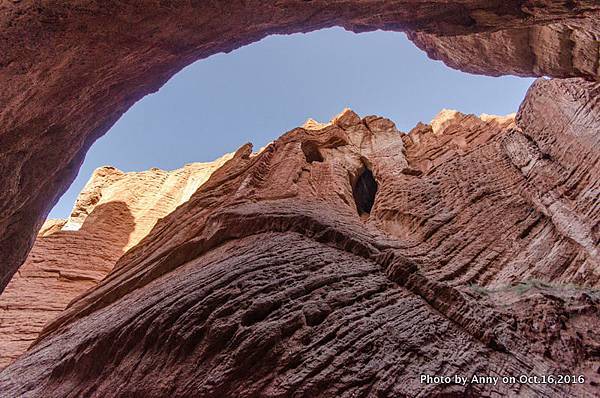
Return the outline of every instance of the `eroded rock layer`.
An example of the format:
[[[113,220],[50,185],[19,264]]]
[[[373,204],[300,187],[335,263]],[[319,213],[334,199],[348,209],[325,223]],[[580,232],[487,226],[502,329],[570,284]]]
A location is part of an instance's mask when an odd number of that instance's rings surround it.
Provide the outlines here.
[[[228,155],[211,163],[194,163],[170,172],[154,169],[143,172],[124,173],[112,167],[98,168],[80,195],[68,220],[50,220],[45,223],[28,258],[0,297],[0,368],[4,367],[24,352],[37,337],[43,326],[64,310],[69,302],[82,293],[96,285],[114,266],[123,253],[146,236],[158,220],[171,212],[179,205],[187,200],[195,190],[207,180],[211,173],[232,156]]]
[[[357,32],[381,29],[407,32],[414,41],[430,55],[464,71],[488,74],[515,74],[531,76],[580,77],[597,81],[599,74],[598,49],[600,4],[595,0],[327,0],[171,1],[142,0],[110,1],[77,0],[66,2],[38,0],[0,2],[0,188],[0,292],[24,261],[49,210],[73,179],[89,146],[108,129],[128,108],[145,95],[155,91],[175,73],[192,62],[219,52],[229,51],[275,33],[288,34],[338,26]]]
[[[404,136],[390,120],[373,116],[362,118],[347,110],[326,126],[313,122],[291,131],[254,156],[246,144],[183,205],[158,222],[146,238],[120,258],[114,271],[49,324],[29,351],[0,374],[0,389],[12,396],[211,396],[337,396],[478,396],[595,397],[599,392],[600,267],[598,263],[599,181],[599,84],[580,80],[541,80],[532,86],[516,117],[471,116],[445,110],[429,125],[421,124]],[[419,375],[504,376],[564,374],[585,375],[582,384],[421,384]]]

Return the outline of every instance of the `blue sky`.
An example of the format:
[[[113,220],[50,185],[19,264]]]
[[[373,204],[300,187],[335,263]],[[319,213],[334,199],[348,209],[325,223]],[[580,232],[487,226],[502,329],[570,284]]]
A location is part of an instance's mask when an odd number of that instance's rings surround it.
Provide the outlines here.
[[[270,37],[227,54],[218,54],[189,66],[175,76],[156,93],[145,97],[132,107],[90,150],[76,180],[50,213],[51,218],[67,218],[76,198],[96,167],[111,165],[125,171],[138,171],[156,167],[168,170],[178,168],[187,163],[212,160],[251,141],[257,149],[310,118],[323,122],[328,121],[347,106],[362,116],[377,114],[393,120],[401,131],[408,131],[419,121],[428,122],[443,108],[455,109],[465,113],[509,114],[516,111],[532,79],[509,77],[496,78],[466,74],[449,68],[439,61],[432,61],[409,41],[403,33],[383,32],[357,34],[334,28],[311,33]]]

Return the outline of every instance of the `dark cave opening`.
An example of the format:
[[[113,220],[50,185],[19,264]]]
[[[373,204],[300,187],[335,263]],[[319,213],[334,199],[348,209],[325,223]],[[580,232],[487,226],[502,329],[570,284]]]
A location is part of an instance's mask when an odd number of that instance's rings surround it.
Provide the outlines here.
[[[301,148],[308,163],[319,162],[323,162],[324,158],[320,152],[316,143],[311,141],[306,141],[301,143]]]
[[[374,204],[375,198],[377,192],[378,186],[371,170],[365,167],[361,174],[360,174],[353,187],[353,195],[359,216],[360,215],[370,214],[372,208]]]

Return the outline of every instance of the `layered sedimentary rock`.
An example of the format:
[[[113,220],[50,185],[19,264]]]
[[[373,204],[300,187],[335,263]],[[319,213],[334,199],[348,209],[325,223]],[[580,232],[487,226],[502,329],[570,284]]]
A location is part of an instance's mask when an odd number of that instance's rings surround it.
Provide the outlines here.
[[[472,34],[452,36],[442,36],[421,31],[409,33],[409,38],[432,58],[444,61],[447,65],[467,72],[497,76],[509,73],[522,76],[541,75],[560,77],[582,76],[595,81],[600,75],[600,52],[597,44],[600,39],[600,31],[598,27],[598,16],[588,18],[582,14],[580,19],[562,23],[555,23],[497,30]]]
[[[600,6],[596,0],[559,1],[541,0],[508,1],[502,0],[394,0],[232,1],[134,1],[102,2],[83,0],[65,2],[27,1],[3,1],[0,6],[0,167],[0,291],[24,260],[48,211],[73,179],[89,146],[111,126],[129,107],[146,94],[155,91],[177,71],[194,61],[219,52],[228,51],[275,33],[304,32],[338,25],[356,32],[380,29],[404,31],[432,56],[462,70],[495,75],[511,73],[531,76],[582,77],[592,80],[598,79],[598,22]]]
[[[185,201],[207,180],[211,173],[229,159],[232,155],[227,155],[211,163],[194,163],[173,171],[154,170],[125,173],[111,167],[104,167],[96,170],[79,197],[68,220],[50,220],[45,223],[27,260],[13,278],[0,298],[0,368],[4,367],[25,351],[37,337],[43,326],[64,310],[69,302],[85,291],[93,287],[111,271],[119,258],[129,249],[146,236],[160,218],[164,217]]]
[[[600,343],[598,237],[599,123],[598,82],[541,79],[532,86],[516,117],[473,116],[445,110],[429,125],[421,124],[404,136],[390,120],[373,116],[362,118],[348,110],[328,124],[309,123],[287,133],[253,157],[249,145],[244,146],[181,206],[157,223],[147,237],[120,258],[113,271],[46,327],[32,348],[0,374],[0,389],[11,396],[268,396],[486,396],[593,397],[599,394]],[[559,374],[584,375],[583,383],[561,384],[513,383],[483,384],[421,384],[420,375],[542,376]]]

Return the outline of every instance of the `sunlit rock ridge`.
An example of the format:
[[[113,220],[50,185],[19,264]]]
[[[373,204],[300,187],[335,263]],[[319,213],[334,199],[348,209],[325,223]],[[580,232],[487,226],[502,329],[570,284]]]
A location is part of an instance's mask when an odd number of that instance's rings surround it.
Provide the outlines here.
[[[312,121],[281,136],[256,154],[249,143],[205,172],[207,177],[187,199],[192,171],[125,173],[109,168],[99,169],[78,199],[71,219],[57,232],[57,221],[47,223],[24,268],[51,260],[49,253],[70,235],[102,230],[103,244],[118,251],[108,265],[87,254],[85,262],[69,255],[55,270],[69,269],[72,262],[105,272],[77,287],[79,293],[89,288],[45,326],[30,349],[0,373],[0,390],[12,396],[55,397],[104,396],[186,397],[265,396],[449,396],[563,396],[598,396],[600,272],[598,253],[599,118],[597,102],[589,102],[584,111],[575,105],[599,84],[539,79],[533,84],[516,115],[479,117],[445,109],[429,124],[420,123],[407,134],[398,131],[392,121],[378,116],[361,117],[347,109],[327,124]],[[581,374],[586,378],[583,384],[421,384],[420,374],[508,376],[554,374]],[[102,229],[100,208],[112,211],[107,221],[126,227],[123,216],[131,213],[127,234],[112,226]],[[152,203],[159,215],[138,203]],[[153,214],[142,228],[136,221]],[[110,241],[113,234],[121,239],[116,248]],[[65,231],[66,225],[79,225],[78,231]],[[145,199],[135,201],[143,186]]]
[[[36,242],[26,262],[12,279],[0,298],[0,367],[6,366],[27,349],[46,323],[52,319],[80,294],[93,287],[111,271],[119,258],[147,235],[159,219],[169,214],[179,205],[185,202],[209,177],[212,172],[224,164],[234,154],[229,154],[209,163],[194,163],[173,171],[154,169],[143,172],[122,172],[113,167],[103,167],[96,170],[78,197],[71,214],[67,220],[48,220],[38,235]]]

